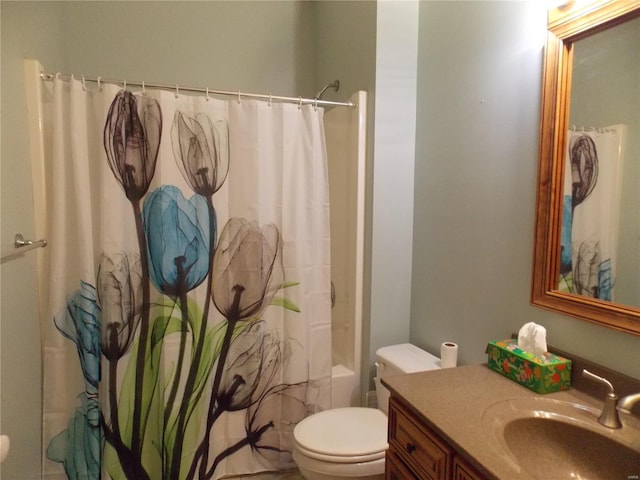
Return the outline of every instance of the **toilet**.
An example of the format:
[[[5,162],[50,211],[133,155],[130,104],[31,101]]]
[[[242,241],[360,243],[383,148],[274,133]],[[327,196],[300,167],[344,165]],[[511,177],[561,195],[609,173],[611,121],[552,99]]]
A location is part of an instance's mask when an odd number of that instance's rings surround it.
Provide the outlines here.
[[[294,441],[293,458],[304,478],[308,480],[334,480],[354,478],[361,480],[384,480],[385,464],[385,454],[387,447],[387,423],[388,403],[390,392],[381,383],[379,379],[395,375],[436,369],[440,368],[440,359],[409,343],[381,347],[376,353],[376,364],[377,374],[375,379],[378,408],[352,407],[335,408],[314,414],[299,422],[293,433]]]

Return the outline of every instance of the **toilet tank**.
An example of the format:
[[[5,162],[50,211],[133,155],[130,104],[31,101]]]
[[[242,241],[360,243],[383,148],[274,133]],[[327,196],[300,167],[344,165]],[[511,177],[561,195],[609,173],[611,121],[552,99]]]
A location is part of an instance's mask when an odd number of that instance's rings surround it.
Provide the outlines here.
[[[378,408],[382,410],[385,414],[388,414],[388,402],[390,394],[389,390],[381,384],[380,379],[396,375],[432,370],[440,368],[440,359],[437,357],[421,349],[412,344],[406,343],[378,348],[376,352],[376,362],[375,362],[377,374],[375,380]]]

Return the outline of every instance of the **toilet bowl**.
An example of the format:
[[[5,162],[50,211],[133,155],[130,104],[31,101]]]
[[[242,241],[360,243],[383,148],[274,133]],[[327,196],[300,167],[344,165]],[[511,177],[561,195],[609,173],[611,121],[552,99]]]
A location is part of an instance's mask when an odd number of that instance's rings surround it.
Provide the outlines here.
[[[378,408],[352,407],[333,408],[310,416],[301,421],[295,428],[293,434],[294,439],[293,458],[304,478],[308,480],[336,480],[353,478],[360,480],[384,480],[385,462],[385,455],[387,447],[387,419],[389,391],[380,383],[380,379],[394,375],[435,369],[440,368],[440,359],[409,343],[379,348],[376,354],[377,375],[375,379]]]
[[[378,409],[358,407],[347,407],[323,411],[306,418],[295,427],[293,458],[303,476],[309,480],[327,480],[339,478],[358,478],[370,480],[378,479],[380,472],[384,472],[384,458],[387,445],[387,416]]]

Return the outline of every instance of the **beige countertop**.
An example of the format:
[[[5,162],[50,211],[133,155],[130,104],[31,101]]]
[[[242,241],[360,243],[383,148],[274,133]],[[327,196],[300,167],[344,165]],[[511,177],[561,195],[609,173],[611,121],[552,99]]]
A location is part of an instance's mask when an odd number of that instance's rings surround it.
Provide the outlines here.
[[[383,383],[391,390],[392,394],[403,398],[416,415],[490,479],[529,479],[534,477],[515,468],[492,440],[486,421],[483,416],[489,407],[501,401],[517,398],[541,397],[542,396],[514,382],[491,370],[485,365],[470,365],[461,367],[395,376],[383,379]],[[574,402],[601,409],[602,403],[575,389],[571,389],[567,391],[541,395],[546,399]],[[592,420],[597,426],[597,414]]]

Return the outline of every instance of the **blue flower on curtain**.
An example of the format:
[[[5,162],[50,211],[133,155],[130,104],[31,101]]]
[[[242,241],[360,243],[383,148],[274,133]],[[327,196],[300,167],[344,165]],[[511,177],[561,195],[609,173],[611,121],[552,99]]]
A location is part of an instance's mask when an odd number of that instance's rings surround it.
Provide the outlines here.
[[[54,321],[57,328],[64,336],[76,344],[78,354],[85,382],[85,386],[87,394],[97,394],[100,377],[100,327],[99,312],[95,286],[81,280],[81,288],[75,292],[67,301],[67,305],[65,309],[55,316]]]
[[[114,175],[123,188],[129,200],[139,200],[144,196],[154,175],[161,137],[162,129],[162,117],[160,107],[157,101],[147,96],[137,96],[126,90],[120,90],[110,106],[104,130],[104,145],[109,165]]]
[[[559,289],[563,291],[572,291],[573,287],[572,272],[573,267],[572,262],[573,249],[572,244],[572,228],[573,216],[572,199],[571,195],[564,195],[563,200],[562,225],[561,234],[560,278]]]
[[[611,262],[611,259],[606,259],[599,264],[598,277],[598,298],[609,301],[612,301],[613,278]]]
[[[99,479],[102,451],[102,434],[100,424],[100,410],[97,396],[100,379],[100,310],[97,303],[96,289],[91,284],[81,281],[81,287],[68,299],[66,308],[54,317],[54,323],[62,335],[75,342],[84,379],[85,389],[79,396],[81,405],[76,408],[75,414],[69,422],[67,430],[60,433],[51,440],[47,449],[47,458],[63,464],[68,478],[74,480]]]
[[[50,442],[47,448],[46,455],[51,460],[63,464],[67,477],[72,480],[100,480],[102,449],[102,435],[100,427],[100,409],[97,397],[90,397],[84,392],[79,395],[81,405],[76,408],[75,414],[68,423],[68,429],[55,436]]]
[[[147,236],[150,265],[150,279],[159,291],[174,298],[195,288],[207,277],[209,266],[209,217],[205,199],[197,194],[186,200],[178,188],[171,185],[165,185],[153,191],[145,200],[143,207],[143,220]]]

